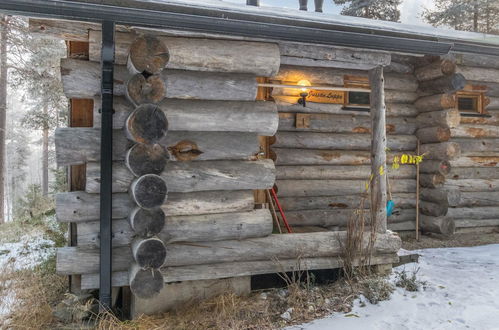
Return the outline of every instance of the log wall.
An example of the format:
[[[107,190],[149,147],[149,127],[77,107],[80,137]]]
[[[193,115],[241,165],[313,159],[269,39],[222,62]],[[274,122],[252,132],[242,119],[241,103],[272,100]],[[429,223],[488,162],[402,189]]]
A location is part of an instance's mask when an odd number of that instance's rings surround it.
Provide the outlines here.
[[[331,230],[345,230],[347,222],[356,214],[363,212],[369,219],[369,201],[366,197],[366,185],[370,177],[371,122],[369,112],[345,110],[343,104],[319,103],[307,101],[305,106],[298,104],[300,89],[274,88],[272,95],[277,104],[279,115],[279,128],[271,147],[271,153],[276,163],[277,189],[290,223],[296,227],[322,227]],[[418,83],[414,76],[410,65],[405,66],[401,64],[388,67],[385,74],[385,93],[387,112],[386,124],[388,153],[387,160],[391,165],[394,156],[405,153],[413,155],[416,149],[417,110],[414,104]],[[415,166],[403,165],[398,169],[387,168],[392,193],[397,205],[394,215],[388,217],[388,229],[407,228],[415,220],[416,178]],[[344,86],[350,76],[368,79],[368,70],[357,70],[346,68],[319,67],[321,63],[315,62],[316,67],[297,65],[282,65],[275,79],[276,84],[305,79],[315,86]]]

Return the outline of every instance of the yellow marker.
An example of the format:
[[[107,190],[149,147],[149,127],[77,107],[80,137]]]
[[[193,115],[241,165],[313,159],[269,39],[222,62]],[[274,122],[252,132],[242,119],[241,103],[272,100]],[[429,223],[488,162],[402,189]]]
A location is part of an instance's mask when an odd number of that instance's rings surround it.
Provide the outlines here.
[[[384,169],[384,167],[382,166],[380,166],[379,171],[380,176],[383,176],[385,174]]]

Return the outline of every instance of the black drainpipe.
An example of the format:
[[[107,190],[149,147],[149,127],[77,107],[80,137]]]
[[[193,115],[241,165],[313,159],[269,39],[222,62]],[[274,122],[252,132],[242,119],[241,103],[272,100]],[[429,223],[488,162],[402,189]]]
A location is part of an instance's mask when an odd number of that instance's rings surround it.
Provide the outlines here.
[[[101,83],[101,97],[102,101],[101,112],[101,158],[100,165],[101,175],[100,179],[101,183],[100,190],[100,269],[99,298],[101,305],[101,311],[111,310],[112,306],[112,285],[111,281],[112,269],[112,179],[113,129],[113,83],[114,61],[115,45],[114,41],[115,25],[114,21],[103,21],[102,26]]]

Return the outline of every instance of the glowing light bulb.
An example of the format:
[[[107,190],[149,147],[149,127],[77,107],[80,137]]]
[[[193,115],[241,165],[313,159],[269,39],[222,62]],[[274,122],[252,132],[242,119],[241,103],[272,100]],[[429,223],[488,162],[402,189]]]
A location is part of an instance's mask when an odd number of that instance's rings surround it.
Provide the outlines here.
[[[302,87],[301,90],[302,92],[306,92],[307,90],[306,86],[311,86],[311,83],[307,80],[301,80],[296,84],[299,86],[304,86],[306,87]]]

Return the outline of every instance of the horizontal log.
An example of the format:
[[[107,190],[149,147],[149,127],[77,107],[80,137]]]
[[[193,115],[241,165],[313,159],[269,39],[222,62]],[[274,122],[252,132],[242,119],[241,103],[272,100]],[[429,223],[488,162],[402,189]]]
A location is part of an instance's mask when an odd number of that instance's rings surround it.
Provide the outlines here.
[[[424,215],[430,216],[437,217],[445,216],[448,212],[449,206],[443,203],[439,203],[439,204],[431,202],[425,201],[424,200],[419,202],[419,208],[420,212]]]
[[[453,128],[457,127],[460,123],[461,116],[457,109],[448,109],[444,110],[429,112],[420,113],[416,118],[417,124],[421,127],[429,127],[438,126],[442,127]]]
[[[458,158],[450,161],[450,163],[453,168],[464,167],[499,167],[499,156],[462,156]]]
[[[457,127],[451,129],[451,136],[457,138],[499,138],[499,126],[485,125],[462,124]]]
[[[469,228],[490,227],[495,227],[499,226],[499,219],[469,219],[471,220],[465,219],[456,219],[455,222],[456,224],[456,228]]]
[[[89,29],[95,29],[100,25],[95,23],[62,20],[29,18],[29,32],[39,36],[53,38],[57,38],[65,40],[73,41],[88,42],[88,37]]]
[[[443,142],[441,143],[422,144],[420,149],[422,154],[424,154],[426,159],[439,160],[449,160],[459,158],[461,153],[461,148],[459,143],[453,142]]]
[[[165,267],[161,271],[166,282],[172,282],[198,280],[208,280],[244,276],[281,273],[286,272],[309,270],[326,269],[334,269],[341,268],[343,263],[340,257],[330,257],[326,258],[300,258],[298,262],[296,259],[283,259],[267,261],[250,261],[219,263],[207,265],[200,265],[177,267]],[[370,257],[369,264],[373,265],[380,264],[392,264],[398,262],[398,256],[395,254],[383,254]],[[99,278],[98,274],[84,274],[82,277],[81,289],[94,289],[99,287]],[[128,272],[113,272],[112,279],[112,283],[113,287],[128,286]],[[360,265],[359,261],[355,260],[353,265]]]
[[[322,132],[347,133],[371,133],[371,123],[369,117],[363,116],[359,117],[348,115],[314,114],[306,115],[308,126],[303,128],[296,128],[296,113],[279,113],[279,131],[299,131]],[[388,134],[412,135],[416,129],[416,124],[414,118],[387,118],[386,130]]]
[[[420,194],[420,198],[422,201],[426,201],[438,204],[446,205],[451,206],[457,206],[460,204],[462,193],[457,189],[449,189],[440,188],[436,189],[421,189]]]
[[[456,72],[456,65],[455,61],[448,59],[441,59],[443,60],[438,60],[426,66],[420,67],[415,70],[415,74],[416,78],[420,81],[424,81],[431,80],[445,76],[450,75]]]
[[[150,125],[149,121],[140,119],[145,116],[150,116],[158,112],[164,115],[169,131],[215,131],[250,132],[265,136],[273,136],[277,130],[278,122],[277,108],[275,103],[262,101],[254,102],[222,101],[206,101],[169,99],[163,101],[158,105],[148,104],[137,107],[130,115],[127,121],[127,130],[143,132],[142,135],[154,131],[159,136],[161,132],[165,130],[164,125],[158,125],[159,120],[155,120],[155,126]]]
[[[419,182],[421,187],[428,188],[436,188],[442,186],[442,185],[445,181],[445,176],[439,173],[434,173],[436,174],[421,174],[419,178]]]
[[[253,133],[221,132],[191,132],[180,131],[171,132],[158,143],[168,150],[168,157],[170,161],[206,160],[243,159],[255,159],[255,155],[259,153],[260,149],[258,142],[257,135]],[[56,155],[57,164],[61,166],[82,164],[100,160],[100,129],[76,127],[74,128],[58,128],[55,133]],[[121,131],[115,130],[113,136],[113,157],[114,161],[124,160],[127,152],[131,144]],[[231,147],[226,147],[229,140]]]
[[[453,168],[449,175],[449,179],[457,180],[462,179],[499,179],[499,168],[493,167],[471,167],[469,168]]]
[[[449,128],[439,127],[424,127],[426,128],[421,128],[417,130],[416,135],[421,143],[428,143],[445,142],[449,140],[451,136],[451,132]]]
[[[369,111],[362,112],[350,110],[342,104],[331,104],[323,103],[307,102],[305,107],[297,102],[301,98],[297,96],[273,96],[274,99],[280,112],[299,113],[315,113],[338,114],[344,115],[347,114],[351,114],[357,116],[369,116]],[[386,103],[386,111],[387,117],[399,117],[397,116],[415,117],[418,113],[418,112],[414,105],[410,104],[392,103]]]
[[[451,169],[451,165],[449,161],[441,160],[430,160],[424,159],[422,163],[419,164],[420,172],[423,173],[439,173],[445,176],[446,175],[450,173]]]
[[[291,197],[324,196],[332,196],[358,194],[364,193],[366,190],[366,184],[369,180],[364,180],[278,180],[276,183],[279,197]],[[416,184],[415,180],[406,180],[400,179],[391,182],[391,187],[392,193],[404,193],[415,192],[416,188]]]
[[[254,205],[254,198],[252,190],[240,190],[236,191],[214,191],[183,193],[170,193],[167,202],[162,205],[163,212],[170,216],[192,215],[247,211],[253,209]],[[59,222],[76,222],[97,221],[99,218],[99,204],[100,196],[97,194],[91,194],[81,191],[58,193],[56,196],[56,217]],[[113,219],[123,219],[128,217],[136,205],[126,193],[113,194],[113,206],[112,215]]]
[[[353,70],[344,70],[332,68],[316,67],[301,67],[285,65],[281,65],[278,73],[273,79],[277,80],[283,83],[291,82],[295,83],[305,79],[309,81],[313,85],[322,85],[345,86],[345,76],[351,75],[363,77],[367,78],[367,71],[362,71],[361,69]],[[414,77],[410,75],[391,73],[387,73],[385,76],[385,89],[411,92],[415,92],[418,87],[418,83]]]
[[[466,66],[459,65],[456,71],[463,75],[467,80],[474,81],[486,82],[499,83],[499,69],[495,69],[490,67],[486,68]]]
[[[452,141],[459,144],[461,149],[461,154],[464,156],[477,156],[484,155],[485,152],[487,155],[496,156],[499,152],[499,139],[486,139],[488,138],[479,139],[455,138]]]
[[[188,244],[179,243],[167,245],[167,258],[164,267],[168,267],[209,264],[240,261],[266,261],[274,259],[289,259],[319,257],[330,257],[339,256],[342,250],[341,246],[346,237],[346,232],[319,232],[288,235],[273,235],[266,237],[240,241],[234,240]],[[99,266],[99,250],[79,247],[65,247],[57,249],[57,257],[56,268],[58,273],[66,275],[73,274],[92,274],[98,272]],[[373,249],[373,254],[382,254],[395,253],[400,249],[401,241],[397,235],[392,233],[378,234]],[[113,271],[127,270],[132,259],[130,247],[113,248]],[[367,246],[369,239],[367,234],[362,245]]]
[[[472,207],[495,206],[499,206],[499,191],[487,191],[485,192],[462,192],[460,200],[457,206],[462,207]]]
[[[163,276],[159,270],[144,269],[139,266],[135,263],[133,263],[130,268],[129,275],[128,274],[129,281],[128,285],[134,295],[140,298],[145,299],[152,298],[160,293],[164,286],[164,280]]]
[[[485,107],[486,110],[499,110],[499,97],[489,97],[489,102]]]
[[[157,233],[157,237],[165,244],[169,244],[181,242],[204,242],[226,240],[239,240],[260,237],[264,237],[272,234],[273,222],[271,214],[268,209],[260,209],[241,212],[214,214],[178,216],[167,216],[165,219],[165,225],[163,229]],[[78,227],[78,246],[98,247],[100,245],[99,232],[99,221],[81,223]],[[130,245],[136,234],[126,219],[113,221],[113,247],[126,246]]]
[[[437,94],[435,95],[427,96],[419,98],[415,103],[415,106],[419,112],[430,112],[443,110],[448,109],[455,108],[457,104],[457,98],[455,94]]]
[[[163,265],[167,257],[166,248],[163,242],[156,238],[149,238],[145,239],[139,238],[135,238],[132,242],[131,247],[133,259],[134,259],[139,267],[143,269],[157,269]]]
[[[279,47],[281,58],[281,66],[286,65],[294,65],[318,67],[326,67],[346,69],[368,70],[380,65],[383,66],[390,64],[390,54],[385,52],[361,50],[355,49],[335,47],[322,45],[307,45],[300,43],[284,42],[280,42]]]
[[[460,219],[474,219],[478,220],[485,219],[495,219],[499,213],[499,207],[493,206],[483,206],[485,207],[463,208],[449,208],[447,216],[455,220]]]
[[[61,77],[64,94],[69,98],[85,98],[90,99],[101,94],[101,71],[100,64],[98,63],[82,60],[78,60],[63,58],[60,63]],[[116,95],[122,96],[126,94],[126,89],[125,82],[129,79],[130,75],[127,70],[126,66],[115,65],[114,70],[114,88],[113,93]]]
[[[393,223],[388,223],[388,229],[394,232],[405,232],[410,231],[414,233],[416,227],[415,222],[414,220],[410,221],[401,222]]]
[[[285,212],[291,211],[304,210],[342,209],[360,209],[369,207],[369,198],[364,194],[358,194],[356,195],[322,196],[316,197],[281,197],[279,200]],[[397,193],[393,196],[393,200],[397,208],[404,209],[411,208],[415,208],[415,202],[416,198],[414,193]]]
[[[406,74],[410,74],[414,73],[414,65],[410,63],[402,63],[396,62],[392,59],[391,63],[387,66],[384,67],[385,71],[388,72],[399,73]]]
[[[444,185],[447,188],[451,188],[458,189],[462,192],[471,192],[480,191],[484,192],[493,191],[499,191],[499,179],[460,179],[458,180],[447,180]]]
[[[340,150],[370,150],[371,146],[371,135],[365,134],[336,134],[326,133],[304,132],[278,132],[276,135],[276,140],[272,147],[279,148],[321,149]],[[416,137],[409,135],[391,135],[387,140],[388,148],[393,151],[411,150],[416,148]]]
[[[160,176],[166,183],[169,193],[174,192],[180,193],[200,191],[221,190],[269,189],[273,186],[275,178],[275,167],[271,159],[255,161],[215,161],[193,162],[169,162]],[[113,192],[117,193],[128,191],[130,183],[133,181],[133,174],[128,171],[123,163],[115,163],[113,167]],[[100,190],[100,168],[98,163],[88,163],[87,168],[86,192],[93,193],[98,193]]]
[[[224,73],[202,72],[178,70],[163,70],[161,73],[145,77],[141,74],[135,74],[126,82],[126,94],[129,100],[136,105],[148,103],[157,104],[166,98],[183,99],[212,100],[243,101],[255,101],[257,90],[257,84],[255,76],[247,74],[236,74]]]
[[[366,226],[370,220],[370,211],[367,209],[363,210],[355,209],[328,209],[326,210],[310,210],[288,211],[286,213],[286,218],[291,226],[309,226],[332,227],[338,227],[343,228],[347,227],[349,221],[353,219],[364,219]],[[414,209],[408,209],[404,210],[398,210],[388,218],[390,222],[400,222],[409,221],[415,219],[415,215],[416,213]]]
[[[276,179],[298,179],[302,180],[311,179],[368,179],[371,173],[371,167],[368,165],[348,166],[334,165],[328,165],[318,166],[311,165],[307,166],[276,166]],[[403,165],[396,170],[391,170],[389,175],[391,179],[400,179],[415,178],[416,174],[415,166],[406,165],[408,166]]]
[[[499,125],[499,111],[494,110],[489,112],[487,117],[466,117],[462,116],[461,119],[461,124],[485,125]]]
[[[456,62],[458,64],[462,66],[469,66],[486,68],[490,68],[499,69],[499,57],[491,55],[483,55],[477,56],[473,54],[459,53],[451,53],[452,57]]]
[[[449,217],[438,217],[426,216],[422,215],[420,221],[420,227],[422,232],[433,233],[440,234],[448,236],[453,235],[455,232],[456,225],[454,220]]]
[[[468,85],[474,86],[473,87],[473,89],[484,91],[486,96],[489,97],[499,97],[499,83],[482,81],[478,81],[468,80]]]
[[[466,78],[462,74],[458,73],[448,75],[444,76],[434,79],[426,81],[420,82],[419,89],[423,92],[434,94],[447,93],[453,93],[457,91],[461,90],[466,86],[467,82]]]
[[[172,69],[215,72],[244,73],[266,77],[273,77],[277,72],[280,65],[280,54],[278,45],[273,43],[226,40],[191,38],[180,38],[148,35],[136,38],[130,46],[129,63],[138,73],[146,72],[150,74],[160,73],[164,69]]]

